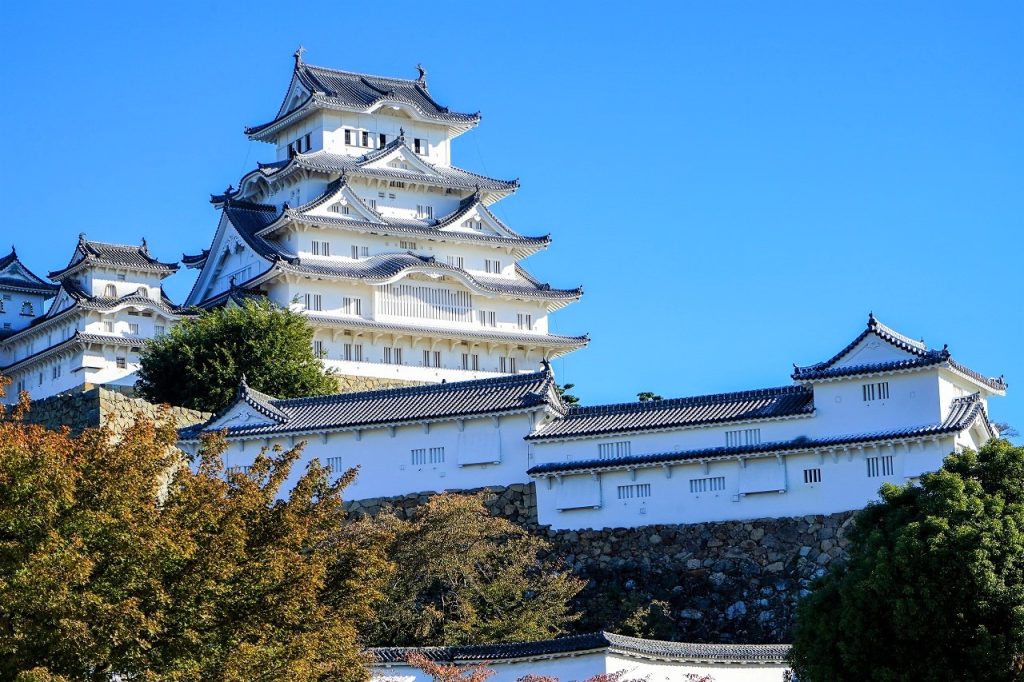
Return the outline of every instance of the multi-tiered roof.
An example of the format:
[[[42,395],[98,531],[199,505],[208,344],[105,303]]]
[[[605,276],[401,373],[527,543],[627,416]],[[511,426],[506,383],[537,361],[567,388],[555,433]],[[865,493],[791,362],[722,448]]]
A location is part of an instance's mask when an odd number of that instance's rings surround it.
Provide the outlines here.
[[[581,298],[582,288],[559,289],[534,278],[518,261],[546,248],[552,242],[549,235],[523,236],[495,215],[489,206],[516,191],[519,180],[499,180],[464,170],[448,163],[447,142],[479,123],[479,114],[458,114],[437,103],[429,93],[424,71],[414,80],[378,77],[308,65],[297,52],[291,83],[276,116],[268,123],[245,129],[251,139],[275,143],[281,155],[282,143],[299,137],[296,144],[289,143],[286,157],[259,166],[242,177],[239,186],[211,196],[211,202],[223,212],[221,226],[210,248],[183,258],[184,265],[202,270],[187,302],[202,307],[221,305],[243,293],[267,293],[279,281],[339,282],[380,287],[411,277],[450,282],[482,297],[536,304],[547,314]],[[584,346],[589,339],[541,333],[515,333],[515,329],[449,329],[442,326],[350,316],[343,320],[310,312],[314,325],[355,330],[394,330],[453,340],[522,343],[547,349],[546,358]],[[308,118],[341,111],[387,122],[397,134],[370,133],[370,146],[363,154],[347,141],[342,146],[328,118],[321,118],[323,129],[311,145]],[[296,234],[342,235],[345,239],[386,238],[391,246],[360,258],[314,255],[297,250]],[[513,266],[496,273],[466,266],[462,257],[436,257],[431,250],[452,254],[468,249],[488,249]],[[228,281],[220,274],[231,242],[257,255],[259,265]],[[426,196],[442,209],[413,217],[394,201],[396,188],[407,196]],[[421,151],[423,131],[445,131],[439,153],[431,155]],[[303,202],[293,201],[299,187]]]
[[[11,251],[8,255],[0,258],[0,290],[45,296],[49,297],[55,294],[58,287],[44,280],[36,275],[27,268],[17,255],[16,249],[12,246]]]

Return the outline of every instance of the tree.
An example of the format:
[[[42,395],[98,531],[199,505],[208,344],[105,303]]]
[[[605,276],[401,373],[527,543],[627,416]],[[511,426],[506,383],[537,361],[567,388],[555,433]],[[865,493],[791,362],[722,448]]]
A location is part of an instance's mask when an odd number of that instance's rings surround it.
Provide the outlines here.
[[[485,664],[481,664],[463,667],[455,665],[447,665],[432,661],[420,653],[415,652],[408,655],[407,662],[411,665],[430,675],[434,682],[485,682],[494,675],[495,671]],[[621,671],[611,673],[601,673],[588,678],[582,682],[643,682],[639,680],[627,680]],[[559,678],[541,675],[528,674],[518,678],[516,682],[560,682]],[[710,676],[702,676],[690,673],[681,678],[687,682],[714,682]]]
[[[540,559],[550,545],[507,520],[489,515],[481,495],[435,495],[418,509],[413,519],[406,521],[386,514],[351,525],[344,532],[361,541],[384,546],[396,569],[377,608],[375,620],[367,629],[367,641],[376,646],[411,646],[475,644],[546,639],[565,632],[565,627],[577,618],[568,604],[583,587],[583,581],[572,576],[560,561]]]
[[[797,678],[810,681],[883,680],[894,682],[931,679],[1007,681],[1024,679],[1024,450],[1002,440],[992,440],[977,452],[969,450],[949,455],[940,471],[922,476],[920,485],[884,486],[881,491],[882,500],[859,513],[850,540],[849,559],[812,584],[811,593],[799,606],[791,659]]]
[[[192,466],[180,466],[173,427],[140,420],[114,443],[106,430],[89,430],[76,437],[23,422],[27,400],[0,424],[0,679],[45,682],[107,681],[114,675],[155,682],[194,680],[319,680],[325,677],[352,682],[369,677],[356,628],[368,620],[389,565],[380,550],[338,540],[334,530],[344,517],[341,494],[355,472],[331,481],[326,470],[312,462],[286,500],[277,500],[282,484],[299,455],[298,449],[261,453],[248,473],[227,473],[221,461],[222,438],[207,439]]]
[[[216,412],[229,404],[235,396],[243,373],[253,389],[281,398],[299,397],[332,393],[337,391],[336,382],[325,370],[313,351],[313,330],[304,316],[262,299],[246,301],[241,307],[226,307],[201,312],[197,317],[184,320],[165,335],[148,341],[142,349],[136,387],[143,397],[152,402]]]
[[[566,383],[568,384],[560,385],[556,384],[556,391],[566,405],[573,406],[578,405],[580,401],[576,395],[569,393],[576,385],[572,383]]]
[[[652,392],[648,391],[644,391],[637,394],[638,400],[639,402],[643,402],[663,400],[662,396]]]

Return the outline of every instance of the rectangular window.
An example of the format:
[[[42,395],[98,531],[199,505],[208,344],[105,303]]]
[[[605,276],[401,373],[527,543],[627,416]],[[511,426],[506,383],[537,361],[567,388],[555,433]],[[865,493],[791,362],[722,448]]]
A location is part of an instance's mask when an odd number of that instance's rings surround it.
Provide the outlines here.
[[[154,325],[154,336],[158,338],[164,336],[166,332],[165,326],[161,325]]]
[[[417,205],[417,219],[433,219],[433,211],[432,206],[428,205]]]
[[[436,464],[443,463],[445,459],[444,447],[433,447],[429,449],[429,463]]]
[[[867,470],[867,475],[870,479],[881,476],[893,476],[893,456],[879,456],[877,457],[870,457],[866,458]]]
[[[462,353],[462,369],[466,370],[479,371],[479,354]]]
[[[124,274],[117,274],[116,277],[117,281],[126,281],[126,275]]]
[[[307,152],[310,151],[311,147],[311,134],[307,133],[305,136],[305,149]]]
[[[651,484],[630,484],[617,486],[618,499],[622,500],[627,499],[651,497]]]
[[[424,465],[427,463],[427,449],[424,448],[411,449],[411,462],[413,466]]]
[[[361,141],[363,147],[369,147],[369,135],[368,131],[361,131]]]
[[[107,333],[114,333],[114,321],[104,321],[104,331]]]
[[[326,457],[326,464],[331,470],[332,475],[336,477],[340,475],[344,470],[341,456]]]
[[[440,368],[440,351],[435,351],[423,350],[423,367],[429,367]]]
[[[425,139],[418,138],[414,138],[414,152],[417,154],[426,155],[428,152],[428,145]]]
[[[324,341],[320,340],[314,340],[313,344],[315,356],[319,358],[323,358],[327,357],[327,353],[326,348]]]
[[[139,323],[129,323],[128,328],[129,326],[129,334],[134,335],[139,335]]]
[[[690,493],[696,493],[715,492],[725,490],[725,476],[718,477],[708,477],[704,478],[690,479],[689,483]]]
[[[400,248],[408,250],[417,250],[417,244],[415,241],[411,241],[402,240],[400,243]]]
[[[62,373],[62,365],[55,365],[52,369],[52,378],[57,379],[61,377]]]
[[[368,246],[363,246],[353,245],[351,248],[351,257],[354,259],[366,258],[369,257],[369,250]]]
[[[602,443],[598,444],[598,450],[599,460],[612,459],[624,457],[628,457],[631,452],[631,441],[618,441],[616,442]]]
[[[496,311],[487,311],[481,310],[478,311],[480,323],[483,326],[496,327]]]
[[[402,348],[393,347],[385,347],[383,350],[383,363],[399,365],[403,364],[402,355]]]
[[[821,469],[818,468],[803,469],[803,478],[805,484],[820,483],[822,479],[821,476]]]
[[[359,298],[349,297],[347,296],[342,298],[342,313],[350,315],[361,315],[361,299]]]
[[[387,142],[387,138],[386,134],[380,133],[379,136],[379,147],[382,148],[386,146]]]
[[[352,133],[353,131],[349,129],[344,129],[344,145],[352,145]]]
[[[862,384],[862,393],[863,401],[884,400],[889,398],[889,391],[888,382],[877,382],[879,383]]]
[[[124,357],[117,357],[115,361],[117,369],[126,369],[127,365],[126,358]]]
[[[389,186],[396,188],[403,189],[406,187],[406,183],[403,181],[399,181],[393,180],[389,182]],[[394,198],[394,195],[392,193],[391,198]]]
[[[464,269],[464,258],[461,256],[448,255],[447,258],[447,264],[460,269]]]
[[[330,243],[327,241],[314,241],[312,243],[312,247],[311,251],[313,256],[319,256],[330,257]],[[347,205],[343,208],[347,209]]]
[[[385,192],[378,192],[378,198],[382,198],[381,199],[385,198]]]
[[[516,365],[516,360],[514,357],[506,356],[499,356],[499,371],[505,373],[516,373],[517,370]]]
[[[356,344],[346,343],[343,347],[344,359],[347,361],[361,362],[363,359],[363,348],[362,344]]]
[[[308,293],[304,295],[305,309],[313,311],[322,311],[322,294],[314,294]]]
[[[489,273],[500,274],[501,272],[501,261],[499,260],[485,259],[485,272]]]
[[[390,191],[388,194],[388,198],[394,200],[396,197],[395,193],[390,193]]]
[[[726,447],[758,445],[761,441],[760,434],[760,429],[743,429],[739,430],[728,431],[724,434],[726,435]]]
[[[517,316],[518,328],[525,330],[532,330],[533,328],[532,314],[520,313]]]

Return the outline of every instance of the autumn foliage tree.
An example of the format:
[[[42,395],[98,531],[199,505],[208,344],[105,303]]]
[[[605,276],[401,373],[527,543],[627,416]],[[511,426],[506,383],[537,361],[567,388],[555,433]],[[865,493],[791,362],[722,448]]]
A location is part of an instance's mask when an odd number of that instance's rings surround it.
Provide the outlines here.
[[[133,679],[152,681],[365,680],[368,674],[356,629],[368,620],[389,566],[379,549],[340,540],[335,532],[343,517],[341,495],[352,474],[334,482],[314,461],[285,499],[278,499],[282,484],[299,455],[298,449],[262,453],[247,473],[226,473],[220,456],[224,445],[217,437],[206,441],[191,466],[180,466],[173,428],[140,421],[115,441],[106,430],[90,430],[77,437],[23,422],[24,402],[0,423],[0,678],[25,682]]]
[[[383,589],[384,595],[366,632],[368,642],[377,646],[419,646],[539,640],[560,635],[577,617],[569,603],[585,584],[558,561],[541,559],[549,545],[506,519],[492,516],[485,507],[482,495],[436,495],[418,509],[411,521],[386,514],[353,525],[345,532],[359,541],[382,545],[397,568]]]

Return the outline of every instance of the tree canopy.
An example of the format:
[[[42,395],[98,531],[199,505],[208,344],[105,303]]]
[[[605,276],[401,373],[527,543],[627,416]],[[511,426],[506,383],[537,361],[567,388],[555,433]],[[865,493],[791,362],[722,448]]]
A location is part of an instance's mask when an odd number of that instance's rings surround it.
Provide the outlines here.
[[[418,509],[411,521],[386,514],[351,525],[347,532],[369,543],[382,545],[396,567],[366,634],[368,643],[377,646],[420,646],[540,640],[561,634],[577,617],[568,604],[585,584],[559,562],[540,558],[549,545],[511,522],[489,514],[480,495],[436,495]]]
[[[184,320],[165,335],[148,341],[141,352],[136,388],[148,401],[207,411],[217,411],[229,404],[234,397],[243,374],[252,388],[279,398],[301,397],[337,392],[336,382],[325,370],[313,350],[313,329],[301,314],[279,307],[264,299],[246,301],[243,305],[213,309]]]
[[[109,680],[113,674],[154,682],[196,680],[338,680],[354,682],[368,678],[357,628],[367,622],[391,566],[378,548],[339,539],[336,530],[344,517],[341,494],[354,472],[334,479],[314,461],[285,499],[278,499],[282,484],[299,456],[298,449],[263,452],[247,473],[226,472],[221,460],[222,440],[208,438],[191,466],[181,466],[173,428],[141,420],[114,442],[106,430],[90,430],[77,437],[23,422],[25,403],[0,424],[0,679],[43,682]]]
[[[883,486],[882,500],[859,513],[850,540],[849,559],[812,584],[810,594],[799,607],[791,660],[798,679],[814,682],[860,680],[906,681],[939,679],[1005,681],[1024,679],[1024,450],[1003,440],[992,440],[977,452],[969,450],[949,455],[940,471],[922,476],[920,485]]]

